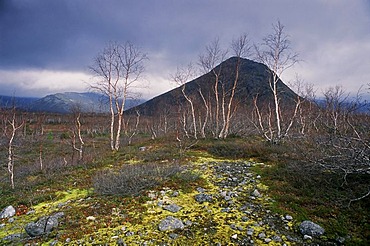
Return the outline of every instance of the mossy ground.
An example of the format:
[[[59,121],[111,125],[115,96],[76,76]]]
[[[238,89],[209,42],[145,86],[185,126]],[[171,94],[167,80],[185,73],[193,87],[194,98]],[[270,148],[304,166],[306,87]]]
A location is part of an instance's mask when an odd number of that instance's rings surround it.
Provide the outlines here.
[[[17,215],[14,222],[10,223],[5,219],[1,220],[5,225],[0,231],[0,239],[11,234],[24,232],[24,225],[40,217],[58,211],[63,211],[66,215],[55,232],[42,238],[26,239],[31,243],[47,244],[55,240],[61,245],[68,240],[72,244],[116,244],[119,237],[129,245],[141,244],[145,242],[154,245],[169,243],[173,245],[202,245],[206,242],[224,245],[237,244],[230,238],[236,231],[231,229],[230,223],[243,228],[253,227],[255,236],[260,231],[268,231],[269,228],[257,226],[259,221],[250,220],[241,222],[242,213],[236,210],[229,213],[220,213],[221,201],[200,204],[193,201],[197,186],[215,193],[219,190],[211,180],[215,180],[210,167],[204,168],[205,163],[224,161],[236,161],[239,157],[244,161],[253,158],[269,165],[254,165],[253,171],[263,177],[257,188],[274,198],[267,201],[260,201],[263,206],[283,215],[289,213],[297,220],[310,219],[324,226],[331,238],[351,234],[354,245],[366,242],[366,228],[370,227],[366,220],[368,208],[361,207],[363,203],[356,204],[344,213],[342,207],[328,206],[323,199],[316,199],[302,188],[298,187],[282,174],[285,169],[280,165],[281,159],[275,157],[282,153],[281,147],[265,146],[256,140],[245,143],[240,138],[223,141],[200,141],[187,151],[183,151],[176,143],[156,140],[146,141],[122,148],[120,152],[111,152],[102,145],[107,144],[100,139],[96,139],[93,146],[86,146],[86,150],[92,153],[85,162],[72,164],[55,170],[30,172],[16,181],[18,188],[14,191],[9,189],[6,182],[1,183],[0,191],[1,199],[0,204],[2,208],[8,205],[19,206],[24,205],[29,211],[34,209],[34,213]],[[174,231],[179,236],[173,240],[168,232],[159,232],[158,227],[159,221],[171,213],[155,205],[156,201],[148,198],[148,191],[138,196],[104,196],[96,194],[92,189],[92,178],[96,172],[105,169],[117,169],[128,164],[156,162],[166,163],[174,161],[191,167],[192,171],[200,175],[193,179],[169,179],[151,190],[156,193],[167,189],[180,192],[178,197],[165,196],[172,202],[184,208],[175,215],[180,219],[193,221],[193,225],[181,231]],[[44,146],[56,156],[61,153],[60,143],[50,141]],[[139,146],[148,146],[148,151],[138,151]],[[231,144],[234,147],[225,152],[223,146]],[[353,217],[351,221],[348,214]],[[295,225],[289,224],[294,229]],[[132,231],[133,235],[127,236]],[[27,243],[23,240],[20,244]],[[255,242],[259,242],[257,237]]]

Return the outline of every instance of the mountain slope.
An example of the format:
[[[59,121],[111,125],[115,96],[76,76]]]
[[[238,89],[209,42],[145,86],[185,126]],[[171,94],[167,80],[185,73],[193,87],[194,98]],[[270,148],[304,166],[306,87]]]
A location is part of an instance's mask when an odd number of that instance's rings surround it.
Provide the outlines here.
[[[241,59],[241,63],[239,73],[239,78],[235,94],[234,101],[240,105],[250,105],[254,97],[258,95],[258,99],[260,103],[272,102],[273,96],[268,82],[271,75],[270,71],[266,65],[247,59]],[[156,97],[135,108],[145,115],[154,115],[164,110],[186,103],[181,91],[181,86]],[[215,78],[212,72],[209,72],[185,84],[185,91],[188,96],[193,99],[195,103],[202,103],[199,92],[200,89],[207,100],[214,101],[215,94],[213,90]],[[237,61],[237,57],[231,57],[216,67],[215,70],[217,71],[221,69],[220,83],[218,89],[220,97],[222,97],[222,91],[225,91],[226,98],[229,94],[235,77],[235,69]],[[289,104],[297,95],[279,79],[278,87],[281,103]]]

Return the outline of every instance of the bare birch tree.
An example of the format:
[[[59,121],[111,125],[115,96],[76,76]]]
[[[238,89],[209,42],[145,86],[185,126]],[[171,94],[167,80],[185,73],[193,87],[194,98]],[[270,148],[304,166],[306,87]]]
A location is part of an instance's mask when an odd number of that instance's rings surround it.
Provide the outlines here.
[[[178,67],[176,72],[174,75],[170,75],[175,83],[181,86],[181,91],[184,97],[189,104],[192,118],[193,135],[196,140],[197,138],[197,128],[195,112],[194,104],[192,98],[186,94],[186,84],[194,75],[194,69],[192,64],[188,64],[185,68],[180,68]],[[186,117],[184,117],[184,124],[186,124]]]
[[[12,189],[16,188],[15,187],[14,180],[14,152],[13,143],[15,139],[17,130],[18,130],[23,126],[24,122],[23,120],[21,123],[17,122],[15,109],[14,106],[12,110],[11,111],[11,115],[9,120],[8,118],[8,125],[10,126],[10,130],[8,134],[8,139],[9,137],[8,144],[8,171],[10,184]]]
[[[102,53],[97,56],[94,61],[94,65],[90,69],[99,79],[92,88],[99,91],[104,94],[109,98],[109,105],[111,117],[110,132],[110,144],[112,150],[119,150],[120,146],[120,138],[121,134],[126,100],[129,98],[133,88],[139,87],[139,80],[144,70],[144,62],[148,59],[146,54],[141,51],[140,49],[129,42],[125,42],[124,44],[113,43],[109,43]]]
[[[274,132],[275,132],[273,141],[280,141],[284,136],[282,129],[282,123],[280,101],[280,97],[278,89],[278,83],[282,74],[288,69],[298,62],[298,54],[292,51],[289,36],[285,32],[284,27],[279,20],[277,23],[272,25],[272,33],[264,38],[260,46],[255,45],[255,49],[258,60],[266,65],[269,69],[268,71],[271,75],[269,79],[269,85],[273,95],[274,105],[274,118],[275,126]]]
[[[220,45],[219,39],[217,38],[206,46],[205,52],[199,56],[199,61],[198,63],[202,69],[206,73],[211,72],[214,76],[213,91],[214,95],[215,103],[214,115],[210,115],[211,120],[212,118],[215,128],[213,131],[214,137],[218,137],[220,133],[220,126],[219,124],[220,120],[221,102],[219,89],[220,85],[220,78],[222,70],[222,66],[221,65],[217,67],[216,66],[224,61],[227,54],[227,50],[223,50]],[[210,114],[212,113],[210,109],[209,111]],[[202,101],[205,102],[207,101]]]
[[[235,69],[235,73],[231,88],[229,92],[227,92],[228,97],[227,100],[226,110],[224,104],[222,108],[223,116],[223,125],[221,130],[219,134],[219,138],[225,138],[229,135],[230,122],[232,114],[233,108],[234,98],[238,83],[239,79],[239,75],[241,62],[241,59],[246,57],[250,55],[252,46],[250,44],[247,34],[243,34],[238,38],[233,40],[231,45],[231,49],[234,55],[237,59]],[[223,103],[226,103],[223,98]],[[226,96],[225,94],[222,96]]]

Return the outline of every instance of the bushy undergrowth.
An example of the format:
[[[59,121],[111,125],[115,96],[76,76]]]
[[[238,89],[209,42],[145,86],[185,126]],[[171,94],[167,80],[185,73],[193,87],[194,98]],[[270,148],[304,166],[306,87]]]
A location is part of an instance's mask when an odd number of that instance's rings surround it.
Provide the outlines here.
[[[139,195],[143,191],[153,188],[170,179],[182,171],[182,169],[180,165],[174,163],[166,164],[147,163],[145,164],[132,164],[126,165],[117,171],[113,170],[104,170],[97,173],[93,179],[94,188],[97,193],[105,195],[123,195],[121,196]]]

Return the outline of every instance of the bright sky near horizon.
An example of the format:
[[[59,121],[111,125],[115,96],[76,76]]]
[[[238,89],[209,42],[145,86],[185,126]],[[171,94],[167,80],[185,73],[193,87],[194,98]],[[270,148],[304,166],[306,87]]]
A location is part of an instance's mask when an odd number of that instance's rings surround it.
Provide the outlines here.
[[[297,74],[306,82],[314,85],[318,93],[331,86],[342,85],[346,91],[355,93],[362,85],[370,84],[370,0],[281,0],[277,1],[263,0],[150,0],[144,1],[114,0],[0,0],[0,95],[31,96],[41,97],[53,93],[69,91],[86,91],[91,78],[88,68],[92,63],[94,58],[109,41],[125,42],[130,41],[141,48],[150,57],[146,64],[145,80],[149,83],[149,87],[141,93],[147,99],[163,93],[175,87],[169,78],[176,68],[197,61],[199,54],[205,50],[205,46],[218,37],[224,47],[228,48],[232,39],[244,33],[248,34],[251,42],[258,44],[261,39],[272,32],[272,24],[280,20],[290,38],[293,50],[298,53],[302,61],[283,74],[282,80],[287,83],[295,78]]]

